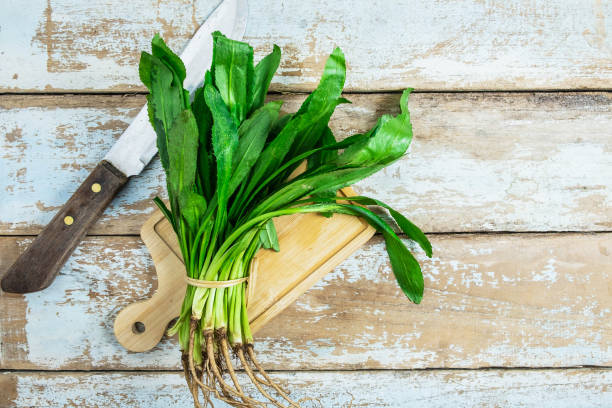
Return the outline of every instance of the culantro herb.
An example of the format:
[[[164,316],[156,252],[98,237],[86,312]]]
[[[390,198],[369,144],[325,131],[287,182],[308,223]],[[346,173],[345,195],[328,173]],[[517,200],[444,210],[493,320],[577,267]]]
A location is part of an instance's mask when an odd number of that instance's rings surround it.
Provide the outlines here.
[[[282,101],[264,102],[270,82],[279,64],[281,53],[277,46],[255,66],[253,62],[253,48],[247,44],[229,39],[217,32],[213,34],[214,49],[211,69],[205,75],[202,86],[191,95],[182,87],[186,72],[183,64],[158,35],[152,39],[152,54],[142,52],[139,69],[140,77],[150,92],[147,98],[150,121],[156,132],[159,154],[166,174],[169,208],[158,198],[154,199],[176,232],[188,278],[210,281],[228,281],[246,277],[253,257],[261,247],[281,251],[272,218],[284,215],[316,212],[328,217],[335,213],[348,214],[363,218],[383,235],[393,271],[401,289],[410,300],[419,304],[423,293],[423,279],[419,264],[388,223],[365,206],[378,206],[388,211],[401,230],[431,257],[432,246],[418,227],[384,203],[369,197],[351,197],[351,204],[336,195],[337,191],[377,172],[400,158],[406,151],[412,139],[412,131],[407,104],[410,90],[404,91],[400,101],[401,113],[396,116],[383,115],[367,133],[353,135],[338,143],[327,124],[337,105],[350,102],[341,96],[346,74],[344,55],[338,47],[328,58],[319,84],[295,113],[280,115]],[[245,282],[230,287],[212,288],[188,286],[179,319],[169,332],[178,333],[186,379],[197,407],[201,390],[208,406],[212,395],[234,406],[299,406],[265,372],[256,359],[245,304]],[[246,394],[237,379],[229,352],[235,353],[251,381],[263,397],[264,402]],[[304,161],[308,164],[302,174],[289,178]]]

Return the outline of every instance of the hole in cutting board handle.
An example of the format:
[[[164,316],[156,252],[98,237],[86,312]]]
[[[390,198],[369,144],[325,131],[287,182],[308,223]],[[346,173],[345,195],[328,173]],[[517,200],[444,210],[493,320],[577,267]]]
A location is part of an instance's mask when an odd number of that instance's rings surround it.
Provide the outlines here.
[[[132,330],[134,334],[141,334],[145,332],[146,328],[143,322],[138,321],[134,323],[132,327]]]

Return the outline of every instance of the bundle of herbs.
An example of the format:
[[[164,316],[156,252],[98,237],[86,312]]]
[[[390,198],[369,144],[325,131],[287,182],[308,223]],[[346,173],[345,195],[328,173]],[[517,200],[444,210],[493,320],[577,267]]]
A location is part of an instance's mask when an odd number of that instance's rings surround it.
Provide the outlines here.
[[[338,143],[327,124],[337,105],[350,102],[341,96],[346,74],[344,55],[337,47],[327,60],[319,85],[305,100],[296,113],[280,115],[281,101],[264,103],[269,85],[280,61],[280,50],[277,46],[255,66],[252,47],[245,43],[232,40],[217,32],[213,34],[214,47],[212,65],[203,79],[203,85],[190,95],[183,87],[186,72],[183,64],[158,35],[152,39],[152,54],[142,52],[139,70],[141,79],[150,91],[147,99],[149,116],[157,135],[157,145],[167,181],[169,208],[157,197],[155,201],[176,232],[189,281],[179,319],[168,333],[178,333],[186,379],[197,407],[201,391],[207,406],[213,395],[234,406],[298,406],[259,364],[253,350],[253,341],[246,309],[246,285],[252,259],[261,247],[281,251],[272,218],[297,213],[318,213],[329,218],[334,213],[347,214],[363,218],[383,235],[393,271],[400,287],[410,300],[419,304],[423,293],[423,278],[417,261],[389,224],[366,206],[377,206],[388,211],[401,230],[430,256],[432,248],[424,234],[411,222],[383,202],[364,196],[351,197],[349,202],[335,192],[384,168],[401,157],[411,143],[412,131],[407,105],[410,89],[403,92],[400,102],[401,113],[396,116],[383,115],[367,133],[353,135]],[[231,351],[236,355],[250,380],[263,397],[263,402],[246,394],[238,380],[230,356]],[[305,162],[305,170],[296,176],[296,169]]]

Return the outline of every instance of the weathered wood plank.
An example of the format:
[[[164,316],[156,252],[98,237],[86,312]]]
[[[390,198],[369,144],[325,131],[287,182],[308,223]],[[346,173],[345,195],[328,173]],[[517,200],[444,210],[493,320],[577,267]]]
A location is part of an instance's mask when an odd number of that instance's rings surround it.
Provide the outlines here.
[[[403,211],[427,232],[473,231],[603,231],[612,229],[612,142],[608,131],[612,126],[612,93],[522,93],[414,94],[410,103],[415,135],[410,154],[394,165],[355,186],[358,192],[376,196]],[[74,96],[4,96],[0,102],[0,142],[3,164],[0,168],[0,234],[37,234],[110,147],[145,100],[142,96]],[[165,194],[164,181],[159,162],[155,161],[118,196],[91,232],[95,234],[135,234],[153,209],[152,197]],[[367,130],[382,113],[397,112],[398,94],[347,95],[354,104],[340,106],[330,124],[339,138]],[[285,110],[295,112],[304,95],[276,95],[286,101]]]
[[[415,371],[289,372],[274,373],[275,377],[288,386],[294,399],[311,398],[303,403],[302,407],[405,407],[408,402],[411,407],[433,408],[524,407],[584,408],[589,407],[609,407],[612,403],[612,370],[600,369],[574,369],[570,370],[452,370]],[[121,372],[81,373],[5,372],[0,374],[0,405],[14,408],[37,407],[96,407],[100,406],[162,408],[170,406],[191,406],[191,398],[180,372],[129,373]],[[228,407],[224,403],[215,401],[215,406]],[[241,380],[248,381],[244,375],[238,374]]]
[[[288,370],[320,369],[459,368],[514,366],[545,367],[555,366],[612,365],[612,233],[580,234],[432,235],[435,258],[426,261],[421,254],[426,285],[425,297],[421,305],[413,305],[400,293],[388,264],[382,240],[375,238],[258,332],[256,340],[260,358],[268,368]],[[98,237],[85,239],[52,285],[46,291],[24,295],[0,295],[1,369],[178,369],[178,351],[174,339],[163,339],[159,346],[147,353],[128,353],[114,340],[112,325],[118,311],[136,300],[149,297],[155,285],[154,271],[145,248],[136,237]],[[29,238],[3,237],[0,241],[0,271],[7,267],[28,242]]]
[[[339,2],[258,0],[249,2],[249,18],[245,39],[254,45],[258,59],[271,49],[272,42],[280,45],[284,52],[281,68],[272,88],[278,90],[307,90],[316,86],[326,56],[339,44],[345,52],[349,66],[347,88],[353,90],[395,90],[411,86],[421,89],[511,90],[516,89],[608,89],[612,75],[612,43],[606,33],[612,32],[612,4],[608,2],[559,2],[514,0],[501,3],[470,0],[457,1],[417,2],[412,0]],[[136,74],[139,52],[147,47],[153,33],[160,32],[175,47],[180,48],[219,1],[165,0],[97,0],[85,2],[66,0],[9,1],[3,8],[1,47],[3,62],[0,72],[0,91],[130,91],[143,89]]]

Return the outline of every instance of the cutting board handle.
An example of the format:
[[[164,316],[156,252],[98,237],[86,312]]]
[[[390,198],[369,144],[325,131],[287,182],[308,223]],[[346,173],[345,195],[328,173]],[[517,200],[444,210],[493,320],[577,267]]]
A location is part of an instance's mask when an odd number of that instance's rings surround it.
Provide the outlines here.
[[[186,288],[184,277],[184,266],[180,259],[172,253],[159,251],[155,248],[167,246],[154,231],[155,226],[164,216],[158,213],[158,217],[151,217],[142,228],[141,235],[152,256],[156,269],[158,280],[157,284],[158,288],[150,299],[134,303],[126,307],[117,315],[114,325],[114,332],[117,339],[122,346],[131,351],[140,352],[150,350],[158,344],[171,320],[179,315]],[[162,256],[157,254],[167,254]]]

